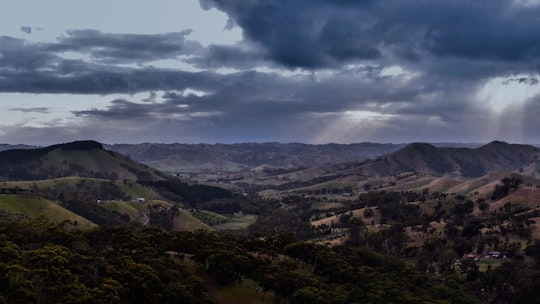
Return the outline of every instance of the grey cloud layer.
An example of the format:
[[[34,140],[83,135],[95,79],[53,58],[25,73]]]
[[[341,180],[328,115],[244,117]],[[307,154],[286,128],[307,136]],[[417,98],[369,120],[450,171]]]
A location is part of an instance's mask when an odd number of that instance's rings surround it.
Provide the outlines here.
[[[10,108],[9,111],[18,111],[26,113],[49,113],[50,109],[49,107],[33,107],[29,108]]]
[[[49,46],[49,50],[54,51],[74,51],[88,54],[95,59],[99,61],[112,63],[125,62],[130,63],[143,61],[149,61],[159,59],[172,58],[183,55],[195,55],[202,50],[202,46],[198,43],[186,39],[186,35],[191,34],[189,30],[183,32],[151,35],[131,34],[108,34],[93,30],[81,30],[77,31],[68,31],[68,35],[59,39],[58,43],[53,44]]]
[[[150,97],[140,100],[129,98],[113,99],[108,107],[72,112],[82,122],[67,133],[85,135],[90,127],[110,142],[106,128],[116,128],[118,136],[150,141],[153,133],[160,137],[154,140],[171,141],[187,138],[203,141],[253,141],[270,140],[293,141],[340,141],[481,140],[494,121],[489,108],[476,97],[479,89],[494,77],[508,77],[505,84],[516,83],[537,86],[540,63],[540,8],[520,6],[509,0],[478,1],[462,0],[451,1],[429,0],[342,1],[330,0],[200,0],[205,9],[218,8],[230,17],[227,27],[238,26],[243,30],[244,40],[234,45],[203,45],[189,39],[190,31],[150,35],[104,33],[93,30],[69,31],[52,43],[33,43],[10,37],[0,37],[0,92],[92,94],[98,95],[148,93]],[[508,111],[495,119],[512,119],[528,123],[513,127],[522,131],[530,141],[538,137],[533,130],[539,129],[537,98],[532,98],[523,105],[528,111]],[[153,62],[165,60],[191,65],[191,69],[152,67]],[[30,108],[14,107],[10,111],[47,113],[48,107]],[[19,127],[27,138],[44,131]],[[405,71],[386,74],[385,67],[400,66]],[[204,91],[205,96],[185,95],[185,89]],[[231,68],[230,74],[219,73],[218,68]],[[140,130],[140,120],[145,122],[145,131]],[[66,53],[79,54],[72,58]]]

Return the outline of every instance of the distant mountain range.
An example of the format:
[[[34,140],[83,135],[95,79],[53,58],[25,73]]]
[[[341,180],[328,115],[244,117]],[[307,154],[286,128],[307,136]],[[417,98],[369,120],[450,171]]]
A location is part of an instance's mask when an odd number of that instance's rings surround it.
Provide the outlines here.
[[[335,169],[328,172],[330,167],[324,167],[328,175],[355,175],[371,177],[389,176],[405,172],[409,172],[441,176],[479,177],[493,172],[502,171],[513,172],[531,176],[540,175],[540,149],[531,145],[510,144],[499,141],[495,141],[477,148],[436,147],[432,145],[423,143],[416,143],[410,144],[392,153],[368,161],[347,163],[331,166]]]
[[[212,144],[157,144],[153,143],[135,144],[124,144],[106,145],[108,149],[127,155],[136,160],[158,169],[171,172],[203,173],[232,172],[244,171],[261,166],[272,168],[306,168],[339,163],[364,161],[394,152],[406,146],[406,144],[376,143],[329,144],[315,145],[296,143],[281,143],[272,142],[266,143]],[[435,143],[434,146],[455,147],[477,147],[481,144]]]
[[[38,146],[34,146],[21,144],[16,145],[6,144],[0,144],[0,152],[3,151],[17,149],[30,149],[39,148]]]
[[[230,144],[159,144],[146,143],[142,144],[119,144],[105,146],[109,149],[127,155],[136,160],[158,169],[173,172],[192,172],[196,173],[209,172],[235,172],[247,170],[260,166],[275,168],[291,168],[320,166],[325,164],[355,161],[361,161],[390,153],[402,148],[405,144],[390,144],[368,143],[312,145],[296,143],[283,144],[279,143],[252,143]]]
[[[162,171],[188,173],[219,173],[247,171],[257,168],[282,168],[298,170],[337,164],[347,171],[353,170],[359,174],[367,176],[391,175],[397,172],[410,171],[425,173],[438,176],[447,175],[475,177],[499,170],[517,171],[526,174],[538,172],[538,148],[528,145],[510,144],[498,141],[483,145],[477,144],[437,143],[390,144],[370,143],[311,145],[296,143],[287,143],[193,144],[165,144],[147,143],[139,144],[89,145],[98,150],[112,150],[92,157],[114,157],[126,162],[131,159]],[[16,148],[14,152],[0,152],[0,175],[11,175],[23,172],[15,163],[11,162],[7,165],[2,165],[2,159],[25,156],[31,159],[36,176],[54,176],[53,170],[69,170],[75,166],[64,159],[62,163],[54,163],[55,157],[36,156],[44,151],[53,152],[58,145],[39,149],[26,145],[0,145],[0,151]],[[105,158],[93,162],[98,168],[91,169],[89,173],[100,175],[111,171],[111,167],[97,164],[106,164]],[[133,173],[125,172],[127,164],[113,169],[116,175],[133,178]],[[65,152],[65,145],[61,150]]]

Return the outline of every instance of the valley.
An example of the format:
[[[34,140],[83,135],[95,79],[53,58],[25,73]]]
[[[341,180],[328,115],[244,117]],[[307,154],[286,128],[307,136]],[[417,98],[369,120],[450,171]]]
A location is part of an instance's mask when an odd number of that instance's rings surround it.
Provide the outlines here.
[[[328,303],[346,303],[358,298],[334,286],[349,276],[367,275],[366,270],[339,270],[335,277],[317,267],[319,258],[331,264],[340,259],[351,268],[359,267],[351,261],[361,255],[366,267],[375,266],[377,258],[399,264],[398,268],[421,276],[425,275],[455,296],[449,297],[420,288],[410,295],[415,301],[450,303],[459,292],[463,303],[487,302],[496,304],[499,298],[520,300],[537,297],[535,291],[519,285],[505,273],[512,270],[533,283],[540,264],[540,151],[537,147],[496,142],[470,147],[440,147],[428,144],[389,145],[305,146],[270,144],[247,144],[238,146],[256,148],[256,152],[232,152],[236,146],[202,146],[208,154],[192,154],[193,168],[178,165],[187,161],[185,146],[169,146],[148,144],[121,147],[126,155],[110,150],[98,142],[84,141],[39,148],[0,151],[0,216],[5,242],[10,225],[25,225],[42,221],[69,234],[82,233],[87,240],[93,234],[115,228],[139,238],[145,233],[157,236],[164,234],[169,238],[199,237],[207,240],[207,254],[222,254],[218,240],[229,243],[246,262],[213,268],[207,257],[198,261],[196,251],[160,240],[153,250],[165,250],[188,257],[189,263],[181,266],[207,272],[200,283],[208,300],[221,304],[219,298],[239,299],[250,293],[246,303],[254,300],[301,303],[305,292],[318,299],[314,303],[326,303],[322,285],[336,298]],[[260,275],[272,267],[321,282],[316,287],[299,279],[296,289],[287,291]],[[270,263],[259,269],[258,275],[242,269],[246,263]],[[395,300],[391,294],[370,294],[374,302]],[[381,279],[392,275],[383,262],[379,266]],[[114,254],[94,246],[95,254],[118,255],[122,248]],[[233,267],[228,275],[236,279],[225,279],[221,267]],[[497,289],[500,284],[513,286],[511,290]],[[451,284],[459,284],[463,288],[454,290]],[[234,287],[243,290],[234,296]],[[499,303],[518,303],[513,300]]]

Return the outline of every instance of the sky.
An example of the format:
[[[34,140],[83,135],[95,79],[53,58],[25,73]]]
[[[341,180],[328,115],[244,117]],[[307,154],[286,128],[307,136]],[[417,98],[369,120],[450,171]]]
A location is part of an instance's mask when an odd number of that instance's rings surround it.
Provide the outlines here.
[[[120,0],[110,1],[50,0],[0,0],[0,143],[18,143],[42,145],[90,139],[106,143],[175,143],[301,142],[313,144],[367,142],[485,142],[500,140],[516,143],[540,143],[540,0],[200,0]]]

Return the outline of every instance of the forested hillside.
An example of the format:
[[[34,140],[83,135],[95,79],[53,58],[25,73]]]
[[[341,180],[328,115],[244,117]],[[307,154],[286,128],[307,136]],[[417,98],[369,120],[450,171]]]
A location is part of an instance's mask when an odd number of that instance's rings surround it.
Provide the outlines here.
[[[395,258],[378,254],[365,248],[349,247],[330,248],[296,240],[291,234],[277,234],[264,239],[241,238],[202,232],[166,233],[158,229],[98,228],[87,232],[67,231],[40,218],[29,222],[17,223],[0,222],[0,302],[13,303],[224,303],[223,294],[215,293],[215,288],[226,290],[235,286],[244,294],[226,296],[242,303],[356,303],[480,303],[473,295],[473,285],[462,285],[462,279],[458,275],[442,279],[414,270]],[[246,298],[245,294],[251,294],[252,298]],[[494,271],[495,276],[504,275]]]

